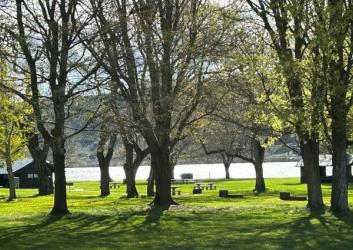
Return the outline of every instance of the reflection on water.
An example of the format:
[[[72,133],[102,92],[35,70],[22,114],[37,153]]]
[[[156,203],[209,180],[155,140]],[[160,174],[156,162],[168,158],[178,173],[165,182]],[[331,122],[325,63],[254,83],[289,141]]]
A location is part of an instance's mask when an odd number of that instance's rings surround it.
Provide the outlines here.
[[[174,171],[175,179],[179,179],[181,173],[193,173],[194,179],[219,178],[225,178],[225,172],[223,164],[191,164],[189,165],[177,165]],[[300,168],[296,167],[295,168],[296,162],[268,162],[263,164],[264,176],[265,178],[280,177],[300,177]],[[92,167],[90,168],[67,168],[66,171],[67,181],[96,181],[100,179],[99,167]],[[253,165],[249,163],[233,163],[230,168],[230,174],[231,178],[255,178],[255,171]],[[122,180],[125,176],[122,166],[110,167],[110,174],[112,179],[117,180]],[[141,166],[138,170],[136,178],[138,180],[147,180],[149,173],[150,166]]]

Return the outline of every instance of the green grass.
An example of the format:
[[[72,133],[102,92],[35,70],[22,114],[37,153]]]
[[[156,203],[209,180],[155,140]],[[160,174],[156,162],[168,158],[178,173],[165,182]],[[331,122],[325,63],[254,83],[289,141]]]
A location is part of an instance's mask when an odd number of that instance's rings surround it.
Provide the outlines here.
[[[297,195],[306,195],[306,186],[299,184],[299,179],[270,179],[266,180],[268,190],[266,194],[255,196],[252,192],[254,180],[219,181],[217,189],[227,189],[239,194],[245,194],[245,199],[226,199],[218,197],[218,190],[206,191],[200,195],[191,195],[192,185],[181,185],[182,195],[174,198],[181,205],[172,207],[167,211],[148,208],[149,198],[124,199],[125,186],[112,190],[111,196],[104,198],[99,197],[99,184],[95,182],[76,182],[68,194],[68,203],[71,215],[60,218],[52,218],[48,216],[53,200],[53,196],[43,197],[36,196],[36,190],[18,190],[18,199],[14,202],[6,202],[8,189],[0,188],[0,249],[193,249],[352,249],[353,227],[353,212],[339,218],[331,214],[328,209],[322,214],[311,214],[305,208],[306,202],[298,201],[281,201],[278,197],[279,191],[289,191]],[[329,205],[330,185],[323,185],[325,204]],[[143,196],[146,189],[146,185],[141,182],[137,187]],[[350,201],[353,201],[353,192],[350,186]]]

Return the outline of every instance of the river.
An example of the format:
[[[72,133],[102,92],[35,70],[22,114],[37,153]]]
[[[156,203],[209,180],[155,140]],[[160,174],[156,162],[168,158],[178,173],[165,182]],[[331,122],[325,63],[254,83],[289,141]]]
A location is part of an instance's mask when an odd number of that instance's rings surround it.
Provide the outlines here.
[[[188,165],[177,165],[174,171],[175,179],[179,179],[181,173],[192,173],[194,178],[194,179],[223,178],[225,177],[225,172],[223,164],[190,164]],[[297,162],[267,162],[263,164],[264,177],[267,178],[296,177],[300,177],[300,168],[296,166]],[[85,168],[67,168],[66,171],[67,181],[98,181],[100,177],[99,167],[87,167]],[[255,171],[253,165],[249,163],[233,163],[230,167],[230,177],[242,179],[247,178],[255,178]],[[111,178],[118,181],[124,179],[125,175],[122,166],[112,166],[110,169],[110,174]],[[136,178],[138,180],[145,180],[148,178],[150,166],[140,166],[137,173]],[[330,169],[327,170],[328,174],[330,174]]]

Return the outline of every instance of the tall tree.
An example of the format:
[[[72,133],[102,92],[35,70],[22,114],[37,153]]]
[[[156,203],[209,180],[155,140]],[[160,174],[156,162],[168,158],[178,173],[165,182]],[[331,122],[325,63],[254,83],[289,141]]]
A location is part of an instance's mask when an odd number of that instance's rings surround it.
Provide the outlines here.
[[[15,182],[13,170],[13,162],[24,156],[24,151],[27,141],[26,134],[34,128],[26,117],[31,113],[31,108],[22,101],[17,99],[13,94],[0,91],[0,156],[4,161],[7,169],[9,189],[9,201],[16,199],[16,195]],[[4,67],[0,67],[0,81],[4,81],[5,77],[4,74]]]
[[[110,163],[113,156],[114,150],[115,145],[117,137],[117,133],[113,131],[108,131],[107,121],[102,121],[100,129],[100,138],[97,147],[97,153],[96,153],[100,170],[100,184],[101,196],[104,197],[110,195],[110,188],[109,183],[111,179],[110,177],[109,170]]]
[[[27,92],[18,91],[3,83],[2,87],[15,93],[32,106],[37,127],[45,141],[52,149],[55,179],[55,186],[54,203],[51,214],[69,214],[66,198],[65,153],[65,142],[67,138],[81,132],[82,128],[69,135],[65,132],[65,121],[74,115],[71,109],[76,97],[86,91],[93,89],[94,85],[83,85],[98,68],[86,52],[78,38],[92,19],[92,13],[88,14],[82,10],[86,9],[85,1],[69,0],[58,0],[28,2],[23,0],[16,0],[15,4],[9,3],[3,10],[6,17],[6,23],[2,21],[1,25],[17,42],[24,59],[16,62],[18,67],[22,73],[31,76],[27,88]],[[43,115],[43,100],[49,102],[53,115],[53,119],[48,118]]]
[[[138,142],[138,139],[131,137],[134,135],[128,134],[127,135],[126,130],[122,133],[121,133],[124,146],[125,150],[125,157],[124,170],[126,178],[126,182],[127,188],[126,192],[128,198],[138,197],[138,192],[136,188],[136,182],[135,184],[136,175],[138,168],[142,162],[149,153],[149,148],[141,149]]]
[[[239,122],[228,119],[228,123],[223,120],[216,121],[218,130],[215,130],[215,127],[211,128],[209,123],[206,126],[213,131],[208,134],[206,131],[202,144],[204,150],[206,154],[221,154],[226,172],[226,179],[230,179],[229,172],[229,167],[235,157],[245,161],[253,164],[255,169],[255,186],[254,190],[257,193],[261,193],[266,191],[265,181],[263,174],[263,167],[265,148],[263,145],[265,141],[261,142],[261,133],[263,133],[260,128],[256,129],[245,128],[244,126],[239,126]],[[222,125],[222,129],[218,127]]]
[[[248,5],[260,19],[269,36],[270,42],[276,53],[279,66],[285,78],[285,82],[291,106],[291,111],[295,116],[294,125],[296,134],[298,135],[302,157],[303,157],[305,173],[308,178],[307,188],[308,192],[308,207],[312,210],[319,210],[323,209],[323,203],[319,172],[319,135],[316,126],[320,121],[320,105],[315,105],[321,103],[319,98],[322,98],[316,90],[314,85],[308,86],[312,90],[311,100],[314,104],[310,112],[306,116],[308,108],[305,99],[305,88],[303,82],[303,77],[300,67],[300,63],[306,59],[305,54],[308,42],[310,26],[310,19],[307,15],[310,5],[305,0],[295,1],[263,0],[254,1],[247,0]]]
[[[333,170],[333,180],[331,196],[331,209],[336,212],[344,212],[348,210],[348,195],[347,172],[347,117],[353,103],[352,91],[353,63],[353,19],[352,15],[353,7],[353,2],[344,0],[334,1],[329,0],[327,1],[313,1],[313,5],[315,10],[314,20],[316,21],[314,27],[314,38],[316,53],[316,61],[318,64],[318,81],[322,81],[326,84],[325,93],[327,96],[325,101],[330,121],[330,126],[329,141],[331,145]]]
[[[107,53],[102,54],[91,46],[90,51],[99,59],[120,90],[122,95],[131,108],[134,120],[141,134],[145,139],[151,154],[151,163],[154,173],[156,184],[155,204],[167,208],[173,202],[170,191],[171,182],[170,153],[173,148],[183,136],[183,131],[195,118],[195,111],[202,98],[203,87],[205,79],[204,73],[210,71],[211,53],[215,48],[215,44],[224,37],[226,26],[220,25],[217,34],[210,35],[207,30],[209,25],[206,11],[206,4],[202,1],[193,0],[189,1],[170,0],[166,1],[91,1],[93,9],[98,11],[96,20],[100,35],[94,40],[101,43]]]
[[[122,140],[124,146],[125,152],[125,162],[123,167],[125,174],[126,190],[127,198],[131,198],[138,197],[138,192],[136,186],[136,175],[138,168],[146,157],[150,152],[149,149],[145,144],[138,130],[134,121],[133,115],[131,111],[131,107],[122,99],[116,86],[111,86],[110,100],[109,102],[114,114],[112,118],[118,130]]]

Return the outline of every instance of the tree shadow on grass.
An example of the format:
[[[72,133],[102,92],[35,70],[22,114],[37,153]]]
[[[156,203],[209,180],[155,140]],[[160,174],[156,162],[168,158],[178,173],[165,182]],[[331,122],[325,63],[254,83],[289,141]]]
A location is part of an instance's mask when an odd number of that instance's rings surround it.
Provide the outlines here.
[[[154,206],[149,209],[146,218],[145,216],[145,220],[143,224],[143,225],[155,223],[155,222],[159,221],[160,218],[165,210],[164,208],[156,206]]]
[[[353,232],[353,213],[351,212],[342,216],[338,217],[328,212],[318,212],[314,213],[310,213],[309,216],[303,216],[287,224],[288,231],[286,236],[281,239],[284,241],[295,242],[303,248],[310,249],[352,249],[351,246],[350,236]]]
[[[350,210],[350,211],[343,213],[334,214],[336,218],[344,223],[348,226],[352,228],[353,228],[353,211]]]
[[[113,215],[76,214],[59,218],[47,217],[34,217],[26,218],[25,226],[14,226],[5,228],[0,235],[1,244],[4,249],[92,249],[103,248],[124,249],[128,248],[137,249],[195,249],[265,249],[269,245],[276,249],[301,249],[317,247],[323,249],[343,249],[350,246],[346,241],[353,232],[353,216],[352,212],[338,219],[330,214],[304,212],[302,216],[289,217],[292,215],[271,209],[267,210],[237,212],[224,210],[210,211],[176,211],[167,212],[163,209],[158,207],[122,210]]]
[[[68,200],[80,200],[95,199],[99,200],[100,199],[109,198],[109,196],[104,197],[93,195],[70,195],[69,197],[68,195]]]
[[[281,183],[281,185],[288,186],[299,186],[306,185],[299,182],[297,183]]]

